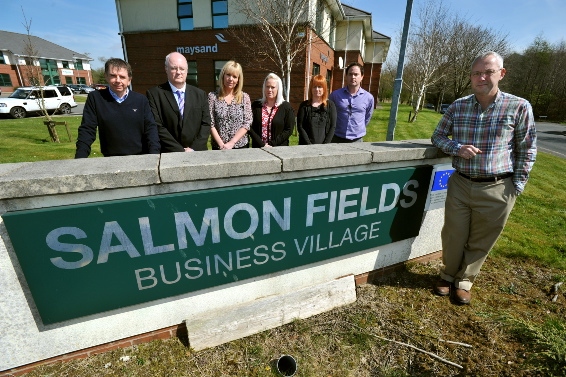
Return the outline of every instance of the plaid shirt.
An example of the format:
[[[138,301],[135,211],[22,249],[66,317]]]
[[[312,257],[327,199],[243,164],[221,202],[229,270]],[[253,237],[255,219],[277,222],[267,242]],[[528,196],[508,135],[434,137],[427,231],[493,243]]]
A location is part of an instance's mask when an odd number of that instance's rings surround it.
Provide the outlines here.
[[[453,156],[452,166],[458,171],[472,177],[491,177],[513,172],[513,184],[519,194],[523,191],[536,157],[536,130],[531,105],[527,100],[499,91],[494,102],[483,112],[474,95],[461,98],[455,101],[446,111],[436,128],[431,138],[433,144],[445,153]],[[468,160],[457,156],[462,145],[472,145],[479,149],[483,152]]]

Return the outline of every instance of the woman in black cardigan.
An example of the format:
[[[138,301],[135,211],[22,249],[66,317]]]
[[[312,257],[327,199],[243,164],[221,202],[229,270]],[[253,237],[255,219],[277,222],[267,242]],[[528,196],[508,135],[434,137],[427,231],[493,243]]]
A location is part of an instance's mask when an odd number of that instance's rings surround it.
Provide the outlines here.
[[[309,87],[309,99],[301,103],[299,107],[297,119],[297,127],[299,135],[299,145],[331,143],[333,138],[336,126],[336,108],[334,103],[328,99],[328,92],[326,80],[323,75],[316,75],[311,80]]]
[[[252,141],[252,147],[257,148],[289,145],[289,138],[293,130],[295,119],[294,112],[290,104],[283,100],[282,80],[276,75],[272,72],[264,79],[263,90],[263,98],[252,103],[253,122],[249,131]]]

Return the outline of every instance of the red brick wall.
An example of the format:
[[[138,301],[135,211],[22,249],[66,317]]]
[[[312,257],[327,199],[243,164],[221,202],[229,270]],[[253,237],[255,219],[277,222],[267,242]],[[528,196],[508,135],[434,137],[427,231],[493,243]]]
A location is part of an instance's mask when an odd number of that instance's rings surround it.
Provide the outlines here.
[[[217,52],[200,53],[196,54],[184,53],[188,61],[197,61],[198,81],[198,87],[207,92],[215,90],[216,86],[214,79],[214,61],[219,60],[235,60],[242,64],[244,76],[244,90],[253,99],[261,98],[263,81],[268,73],[273,72],[280,76],[280,70],[272,61],[265,59],[260,61],[256,55],[257,51],[247,51],[234,35],[239,30],[209,30],[156,32],[124,34],[128,60],[132,66],[133,74],[132,86],[135,91],[145,93],[147,89],[166,81],[166,75],[164,69],[164,59],[167,54],[182,46],[204,46],[215,45],[219,48]],[[310,52],[311,61],[310,66],[306,67],[309,52],[308,48],[296,58],[295,63],[292,69],[290,91],[290,101],[296,112],[299,104],[304,100],[306,79],[312,71],[312,64],[317,62],[321,67],[321,74],[326,75],[327,70],[333,70],[334,62],[334,52],[324,41],[316,37],[312,41]],[[225,43],[219,42],[214,36],[221,32],[229,42]]]
[[[229,32],[224,30],[197,30],[193,31],[157,32],[125,35],[127,53],[129,62],[132,66],[133,74],[132,87],[136,91],[144,94],[148,88],[167,81],[164,65],[165,56],[179,47],[217,45],[217,52],[199,53],[192,54],[184,53],[188,61],[197,61],[198,87],[207,92],[215,90],[216,86],[214,79],[214,62],[220,60],[235,60],[242,64],[244,79],[244,90],[253,99],[261,98],[263,81],[268,73],[273,72],[281,76],[279,70],[273,63],[263,62],[261,67],[250,59],[250,55],[236,39],[229,37]],[[299,90],[302,96],[302,74],[295,66],[292,71],[291,92],[294,97]],[[226,43],[219,42],[214,35],[220,32],[230,41]]]
[[[17,74],[16,67],[15,65],[1,64],[0,65],[0,74],[7,74],[9,75],[11,80],[12,86],[1,86],[2,92],[11,92],[16,88],[20,86],[20,82]]]

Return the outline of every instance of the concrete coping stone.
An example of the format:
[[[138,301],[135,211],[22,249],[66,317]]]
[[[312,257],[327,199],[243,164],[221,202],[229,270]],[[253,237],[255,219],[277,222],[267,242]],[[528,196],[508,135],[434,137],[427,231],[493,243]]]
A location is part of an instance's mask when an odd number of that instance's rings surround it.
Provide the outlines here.
[[[359,149],[353,148],[348,144],[315,144],[313,145],[303,145],[286,147],[266,148],[265,150],[281,159],[282,163],[282,171],[286,172],[310,170],[340,167],[370,164],[372,159],[371,153]]]
[[[213,150],[185,153],[187,152],[179,152],[162,154],[160,166],[160,175],[162,183],[168,183],[212,179],[281,173],[281,160],[268,153],[261,149],[253,148],[248,149],[228,150]]]
[[[382,163],[398,161],[437,158],[446,156],[437,148],[432,145],[430,140],[425,139],[421,140],[397,141],[377,142],[351,143],[352,147],[371,152],[373,157],[372,160],[373,163]]]
[[[30,163],[12,164],[5,169],[4,164],[0,164],[0,199],[17,198],[109,189],[151,185],[160,183],[158,172],[160,155],[154,154],[152,155],[144,155],[68,160],[60,160],[42,161]]]
[[[332,144],[232,150],[167,153],[160,155],[145,155],[31,162],[0,164],[0,200],[94,191],[159,185],[165,183],[174,183],[249,176],[268,175],[319,169],[326,169],[410,160],[432,159],[447,156],[426,140],[419,140],[341,144]]]

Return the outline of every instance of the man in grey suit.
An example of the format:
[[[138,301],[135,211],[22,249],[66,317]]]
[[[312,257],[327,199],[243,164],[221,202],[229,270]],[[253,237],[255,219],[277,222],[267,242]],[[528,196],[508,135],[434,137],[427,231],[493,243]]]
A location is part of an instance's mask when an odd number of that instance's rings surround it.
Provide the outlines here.
[[[158,131],[161,144],[161,152],[186,152],[206,150],[210,131],[211,120],[207,96],[204,91],[186,83],[188,64],[186,59],[181,53],[173,52],[166,56],[165,66],[168,82],[149,89],[147,95],[155,120],[158,126]]]

